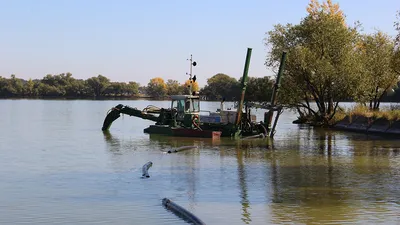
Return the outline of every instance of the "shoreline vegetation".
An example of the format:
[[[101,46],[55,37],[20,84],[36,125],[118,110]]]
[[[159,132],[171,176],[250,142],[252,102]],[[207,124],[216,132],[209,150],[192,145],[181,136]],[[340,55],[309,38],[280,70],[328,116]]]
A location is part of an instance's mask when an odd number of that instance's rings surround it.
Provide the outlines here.
[[[355,120],[353,118],[363,117],[367,118],[371,120],[380,120],[382,119],[392,121],[400,121],[400,107],[397,105],[392,105],[387,109],[377,111],[371,110],[365,105],[360,104],[356,104],[355,106],[346,110],[340,108],[332,119],[329,124],[318,123],[312,120],[313,118],[299,118],[292,123],[299,124],[308,124],[314,126],[321,126],[334,127],[338,123],[345,121],[351,123]],[[387,103],[392,103],[390,102],[384,102]],[[397,103],[399,102],[394,102]]]
[[[197,82],[188,80],[180,84],[177,80],[168,79],[166,83],[162,78],[158,77],[152,78],[147,85],[141,85],[135,81],[123,82],[115,82],[104,76],[100,75],[83,80],[74,78],[71,73],[64,73],[56,75],[48,74],[41,79],[29,80],[18,78],[13,74],[10,78],[0,77],[0,99],[20,98],[33,99],[96,99],[100,100],[105,99],[140,99],[163,100],[169,99],[169,96],[174,95],[189,94],[190,84],[193,91],[199,92],[203,100],[220,101],[223,99],[227,101],[237,101],[240,91],[240,83],[241,81],[222,73],[218,73],[207,80],[207,84],[200,89]],[[248,77],[247,84],[246,100],[260,102],[271,98],[273,86],[273,81],[267,76],[263,77]]]

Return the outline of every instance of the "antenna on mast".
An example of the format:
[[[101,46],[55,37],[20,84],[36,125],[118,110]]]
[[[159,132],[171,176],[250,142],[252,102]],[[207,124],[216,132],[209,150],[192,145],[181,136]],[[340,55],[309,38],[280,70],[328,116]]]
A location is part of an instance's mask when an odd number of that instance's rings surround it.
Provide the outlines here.
[[[192,73],[192,67],[197,65],[197,61],[193,61],[192,53],[190,56],[190,59],[186,59],[190,61],[190,74],[186,73],[186,75],[189,75],[189,79],[190,83],[188,87],[189,87],[189,94],[192,95],[192,85],[196,80],[196,75],[194,75]],[[193,77],[191,76],[193,75]]]

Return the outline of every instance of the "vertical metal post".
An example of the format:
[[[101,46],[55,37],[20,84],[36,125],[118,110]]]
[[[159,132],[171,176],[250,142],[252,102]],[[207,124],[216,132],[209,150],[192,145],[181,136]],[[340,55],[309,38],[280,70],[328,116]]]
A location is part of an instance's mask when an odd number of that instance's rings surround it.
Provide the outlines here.
[[[190,56],[190,72],[189,76],[190,74],[189,80],[189,84],[190,82],[189,86],[190,84],[189,91],[189,95],[193,94],[192,93],[192,53]]]
[[[264,122],[267,126],[268,131],[272,130],[271,129],[271,126],[274,113],[274,108],[276,104],[278,92],[279,91],[281,79],[284,69],[286,57],[287,52],[285,50],[282,54],[280,65],[278,73],[274,87],[271,99],[271,105],[272,109],[271,109],[267,112],[265,112],[264,117]]]
[[[252,50],[252,48],[248,48],[247,51],[246,59],[245,64],[243,75],[241,83],[241,94],[240,101],[238,107],[235,124],[238,125],[239,125],[241,118],[242,111],[245,93],[247,85],[248,69],[249,69],[250,61]]]
[[[274,138],[273,137],[275,133],[276,126],[280,115],[282,111],[282,109],[280,109],[277,111],[277,115],[276,115],[274,123],[271,130],[270,131],[270,138]]]

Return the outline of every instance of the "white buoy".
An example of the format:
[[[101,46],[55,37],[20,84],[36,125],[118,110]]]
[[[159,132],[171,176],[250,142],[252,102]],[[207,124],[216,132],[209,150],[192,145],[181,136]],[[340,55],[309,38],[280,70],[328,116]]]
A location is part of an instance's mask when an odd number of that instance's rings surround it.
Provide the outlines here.
[[[142,177],[145,178],[143,177],[149,178],[150,176],[148,173],[149,168],[152,167],[153,163],[151,162],[147,162],[142,168]]]

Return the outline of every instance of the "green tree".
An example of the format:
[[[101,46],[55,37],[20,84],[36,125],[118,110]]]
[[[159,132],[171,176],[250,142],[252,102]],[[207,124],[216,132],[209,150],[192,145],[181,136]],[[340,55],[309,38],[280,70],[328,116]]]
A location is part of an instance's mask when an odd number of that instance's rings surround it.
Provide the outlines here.
[[[10,79],[4,78],[0,78],[0,92],[2,96],[6,97],[10,97],[23,96],[25,91],[24,92],[24,87],[23,80],[18,78],[13,74],[10,77]]]
[[[126,93],[127,88],[125,87],[127,86],[126,83],[122,82],[111,82],[109,86],[106,89],[104,93],[104,94],[114,96],[121,96],[125,93]]]
[[[89,93],[91,92],[91,88],[88,86],[86,81],[82,79],[76,79],[74,78],[70,80],[65,88],[66,92],[66,96],[71,97],[85,97],[90,95]]]
[[[147,86],[139,86],[138,91],[140,96],[141,95],[147,95]]]
[[[8,83],[7,79],[0,76],[0,97],[6,97],[8,96],[8,92],[6,88],[8,84]]]
[[[60,97],[65,95],[65,91],[64,93],[59,87],[51,85],[41,82],[38,86],[38,92],[40,96],[47,97]]]
[[[25,94],[25,95],[31,97],[36,96],[38,95],[37,88],[35,86],[35,82],[31,79],[30,78],[27,82],[26,81],[24,86]]]
[[[245,98],[246,101],[254,101],[259,102],[266,101],[270,101],[272,93],[272,91],[274,83],[268,76],[266,76],[261,78],[255,77],[249,77],[247,84]]]
[[[223,97],[227,100],[236,100],[238,99],[239,91],[239,82],[234,78],[222,73],[219,73],[208,79],[207,80],[207,85],[200,91],[202,95],[206,96],[208,100],[221,100]]]
[[[166,84],[167,88],[167,95],[175,95],[182,94],[182,88],[180,86],[179,82],[176,80],[169,79]]]
[[[65,74],[56,75],[46,74],[41,81],[41,85],[38,86],[38,91],[41,96],[58,97],[66,96],[67,92],[66,90],[67,82],[65,78]]]
[[[77,97],[81,96],[81,92],[79,91],[83,88],[80,87],[80,83],[83,84],[74,78],[73,78],[72,74],[68,72],[69,73],[64,74],[64,73],[57,76],[60,81],[59,82],[60,84],[58,85],[62,86],[65,91],[65,96],[72,97]]]
[[[135,96],[139,94],[139,89],[140,85],[139,83],[130,81],[127,85],[126,87],[126,91],[128,95],[133,96]]]
[[[354,47],[358,39],[357,27],[352,28],[346,25],[343,13],[339,8],[339,4],[334,4],[329,0],[321,4],[317,0],[312,0],[307,10],[309,14],[297,25],[276,25],[272,31],[268,32],[266,43],[270,50],[266,63],[267,66],[277,69],[283,51],[287,49],[288,55],[279,98],[279,102],[293,108],[297,108],[301,112],[305,114],[311,113],[317,122],[329,123],[336,112],[339,102],[345,99],[351,98],[360,92],[361,70],[359,61],[360,57],[355,54]],[[316,103],[317,109],[311,107],[309,103],[311,99]]]
[[[110,84],[110,80],[106,77],[101,75],[96,76],[98,77],[92,77],[86,80],[88,87],[91,93],[96,97],[98,97],[103,96],[105,91]]]
[[[15,75],[11,75],[11,79],[12,85],[15,89],[16,91],[16,95],[21,95],[21,97],[25,93],[23,80],[19,78],[15,78],[17,77]]]
[[[371,35],[364,35],[357,47],[357,49],[363,57],[362,60],[364,68],[363,71],[364,88],[365,92],[365,97],[363,102],[368,101],[370,110],[379,110],[380,103],[383,97],[387,94],[388,90],[394,88],[399,80],[398,75],[393,69],[391,64],[394,57],[394,42],[388,35],[379,31]]]

